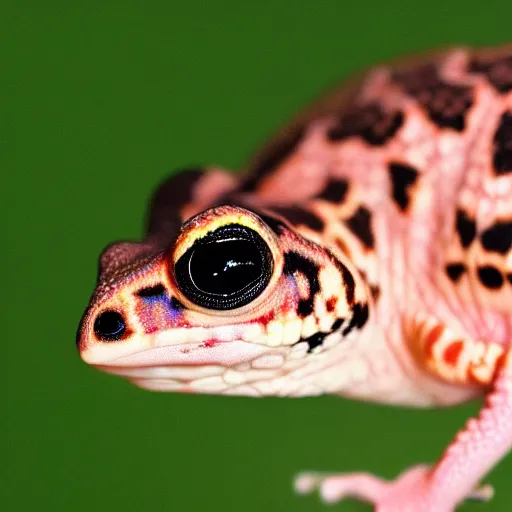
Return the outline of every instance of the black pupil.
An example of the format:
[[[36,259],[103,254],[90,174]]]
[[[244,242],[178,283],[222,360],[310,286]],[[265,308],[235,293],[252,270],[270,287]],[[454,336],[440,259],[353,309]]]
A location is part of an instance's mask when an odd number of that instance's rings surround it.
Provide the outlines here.
[[[229,295],[240,291],[258,278],[262,272],[262,258],[257,246],[252,241],[244,240],[228,239],[202,245],[195,248],[189,262],[189,272],[195,286],[200,290],[208,294]]]
[[[108,341],[119,340],[123,335],[126,328],[124,320],[121,314],[115,311],[105,311],[96,318],[94,325],[94,331],[98,338]]]

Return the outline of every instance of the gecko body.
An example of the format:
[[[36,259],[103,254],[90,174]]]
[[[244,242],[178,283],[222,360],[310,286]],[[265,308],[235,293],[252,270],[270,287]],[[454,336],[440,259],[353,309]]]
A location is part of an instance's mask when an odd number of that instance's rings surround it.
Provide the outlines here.
[[[188,169],[164,181],[152,199],[146,236],[142,242],[117,242],[102,253],[98,283],[79,328],[77,342],[82,359],[102,370],[125,377],[137,385],[150,390],[258,396],[298,396],[334,394],[362,400],[418,407],[449,406],[484,396],[480,417],[470,420],[434,466],[415,466],[390,483],[365,473],[337,475],[301,474],[295,484],[300,493],[319,489],[323,498],[330,503],[352,495],[374,504],[377,512],[451,512],[466,498],[489,498],[489,487],[480,487],[480,480],[512,447],[512,47],[478,50],[458,48],[405,63],[375,67],[357,81],[323,98],[282,130],[249,164],[248,172],[240,177],[217,168]]]

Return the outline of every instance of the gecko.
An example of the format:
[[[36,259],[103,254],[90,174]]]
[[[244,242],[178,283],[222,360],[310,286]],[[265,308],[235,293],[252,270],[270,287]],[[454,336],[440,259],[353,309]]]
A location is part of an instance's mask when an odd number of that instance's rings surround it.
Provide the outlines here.
[[[372,504],[376,512],[452,512],[467,499],[490,499],[493,489],[480,481],[512,448],[512,45],[489,48],[456,47],[376,66],[319,99],[284,126],[250,159],[243,173],[234,173],[217,166],[184,169],[165,180],[151,197],[145,238],[140,242],[122,241],[108,246],[100,256],[98,282],[78,328],[77,345],[82,361],[103,371],[124,377],[141,388],[158,391],[231,395],[297,397],[327,394],[397,406],[418,407],[448,407],[478,398],[483,402],[479,414],[466,423],[434,465],[418,464],[389,481],[367,473],[299,473],[294,484],[299,493],[317,492],[329,504],[351,496]]]

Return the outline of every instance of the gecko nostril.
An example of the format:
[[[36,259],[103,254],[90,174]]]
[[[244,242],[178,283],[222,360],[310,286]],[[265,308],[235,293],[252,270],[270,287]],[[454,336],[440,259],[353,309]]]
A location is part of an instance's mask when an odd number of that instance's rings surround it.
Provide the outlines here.
[[[103,341],[116,341],[122,338],[126,330],[126,325],[122,315],[119,312],[111,310],[107,310],[98,315],[94,323],[94,332],[99,339]]]

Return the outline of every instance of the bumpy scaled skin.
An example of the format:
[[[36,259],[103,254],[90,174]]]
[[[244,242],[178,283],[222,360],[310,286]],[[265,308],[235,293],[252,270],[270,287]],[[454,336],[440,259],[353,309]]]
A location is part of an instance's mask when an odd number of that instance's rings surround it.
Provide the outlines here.
[[[434,467],[416,466],[391,483],[366,474],[330,475],[302,474],[295,483],[301,493],[318,488],[327,502],[352,494],[375,504],[377,512],[451,512],[466,498],[488,498],[491,489],[478,487],[482,477],[512,448],[512,47],[491,50],[454,49],[429,58],[372,70],[360,81],[330,95],[280,133],[255,159],[247,176],[241,179],[217,169],[185,171],[164,183],[153,200],[147,236],[142,243],[116,243],[101,255],[99,282],[78,332],[78,347],[83,360],[103,370],[124,376],[141,387],[155,390],[266,396],[299,396],[330,393],[366,400],[415,406],[450,406],[486,394],[480,417],[469,421]]]

